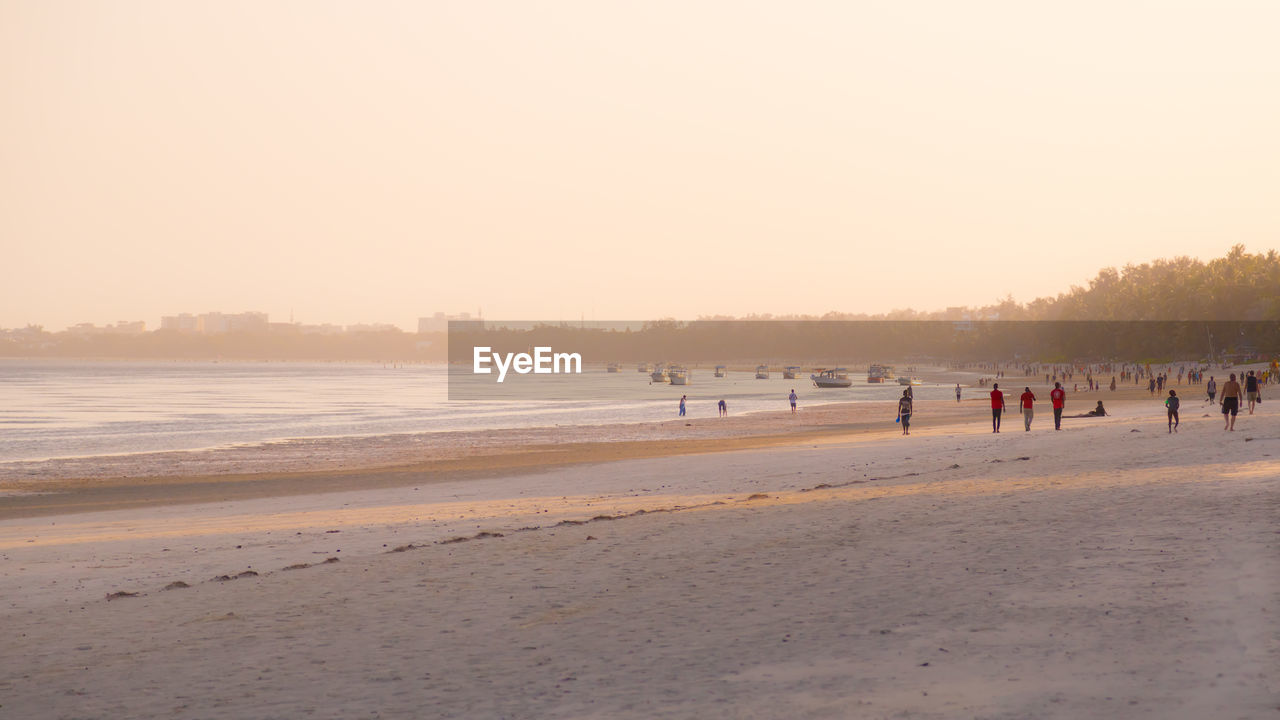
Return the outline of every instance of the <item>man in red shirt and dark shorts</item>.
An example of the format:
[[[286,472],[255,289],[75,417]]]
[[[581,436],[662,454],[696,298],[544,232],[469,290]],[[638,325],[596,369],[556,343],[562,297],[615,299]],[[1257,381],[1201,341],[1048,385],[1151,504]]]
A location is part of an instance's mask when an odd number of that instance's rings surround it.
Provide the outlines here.
[[[993,420],[993,433],[999,433],[1002,412],[1005,408],[1004,395],[999,389],[998,383],[993,385],[993,389],[990,394]]]
[[[1055,382],[1054,387],[1050,394],[1053,411],[1055,430],[1061,430],[1061,420],[1065,402],[1065,392],[1061,387],[1060,382]]]

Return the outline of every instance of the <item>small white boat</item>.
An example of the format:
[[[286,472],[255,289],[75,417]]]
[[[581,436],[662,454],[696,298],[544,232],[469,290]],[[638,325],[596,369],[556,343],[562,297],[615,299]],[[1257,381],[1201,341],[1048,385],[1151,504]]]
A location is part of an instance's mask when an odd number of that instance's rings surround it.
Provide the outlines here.
[[[899,376],[897,379],[897,383],[901,386],[918,386],[923,384],[922,381],[915,377]]]
[[[652,382],[657,383],[668,383],[670,379],[666,367],[658,364],[650,374]]]
[[[801,370],[801,366],[785,366],[783,372],[783,379],[796,379]]]
[[[616,373],[620,372],[620,365],[617,363],[609,363],[606,367],[606,371],[609,373]]]
[[[686,368],[682,367],[673,367],[668,370],[669,381],[673,385],[686,385],[690,384],[691,378],[690,374]]]
[[[639,363],[637,366],[637,372],[646,374],[650,373],[654,370],[651,364],[645,363]]]
[[[819,369],[815,374],[811,375],[811,379],[815,386],[819,388],[848,388],[852,386],[853,382],[849,376],[847,370],[843,368],[836,368],[834,369]]]
[[[755,375],[755,379],[769,379],[770,375],[769,373],[769,369],[767,365],[761,365],[756,368]]]
[[[727,370],[726,366],[722,365],[716,365],[714,372],[714,377],[722,378],[727,376]]]

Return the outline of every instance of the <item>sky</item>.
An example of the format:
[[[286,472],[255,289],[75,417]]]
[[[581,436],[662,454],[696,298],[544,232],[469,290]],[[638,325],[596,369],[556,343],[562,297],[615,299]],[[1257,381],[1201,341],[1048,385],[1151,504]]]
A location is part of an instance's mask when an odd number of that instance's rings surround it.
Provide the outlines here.
[[[164,314],[255,310],[304,322],[389,322],[413,330],[418,316],[467,311],[495,319],[577,320],[937,309],[1053,295],[1087,283],[1101,268],[1182,255],[1210,259],[1238,243],[1257,253],[1280,245],[1280,45],[1280,2],[1253,2],[696,2],[348,1],[2,0],[0,12],[0,327],[145,320],[154,329]]]

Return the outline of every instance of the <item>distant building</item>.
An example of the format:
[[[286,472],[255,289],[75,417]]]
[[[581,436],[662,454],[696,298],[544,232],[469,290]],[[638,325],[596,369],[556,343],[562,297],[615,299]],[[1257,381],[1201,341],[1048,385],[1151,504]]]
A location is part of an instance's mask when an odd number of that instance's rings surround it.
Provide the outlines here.
[[[255,312],[246,312],[231,314],[226,314],[219,312],[211,312],[198,315],[185,313],[161,317],[161,329],[206,334],[220,334],[230,332],[266,332],[270,325],[267,313]]]
[[[197,318],[193,314],[187,313],[182,314],[170,316],[162,316],[161,321],[161,329],[183,332],[197,332]]]
[[[448,332],[450,321],[455,322],[455,328],[459,327],[458,323],[466,323],[466,327],[473,326],[480,330],[483,326],[483,319],[473,319],[470,313],[465,312],[452,315],[437,311],[432,317],[420,317],[418,321],[418,333]]]
[[[82,336],[102,335],[109,334],[136,335],[145,333],[145,321],[122,321],[112,324],[99,327],[91,323],[80,323],[67,328],[66,332],[73,335]]]
[[[392,324],[382,323],[361,323],[357,324],[349,325],[344,329],[349,333],[376,332],[400,332],[400,328]]]
[[[342,326],[326,323],[324,324],[300,324],[297,326],[301,333],[305,335],[332,335],[341,334],[343,330]]]

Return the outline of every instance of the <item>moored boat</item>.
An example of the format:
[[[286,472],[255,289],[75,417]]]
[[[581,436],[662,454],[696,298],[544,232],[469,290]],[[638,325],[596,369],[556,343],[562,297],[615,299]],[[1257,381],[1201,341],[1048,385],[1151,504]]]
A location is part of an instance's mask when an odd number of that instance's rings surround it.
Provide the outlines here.
[[[835,368],[833,369],[819,369],[811,376],[811,380],[817,388],[848,388],[852,386],[853,382],[845,368]]]
[[[716,365],[714,372],[714,376],[718,378],[722,378],[727,376],[727,370],[726,366],[722,365]]]
[[[785,366],[783,372],[783,379],[795,379],[801,370],[800,366]]]
[[[761,365],[756,368],[755,377],[757,379],[769,379],[770,375],[769,373],[769,369],[767,365]]]
[[[691,377],[687,368],[681,367],[673,367],[668,370],[669,381],[673,385],[686,385],[690,384]]]
[[[666,367],[658,364],[650,374],[652,382],[657,383],[666,383],[670,380]]]

